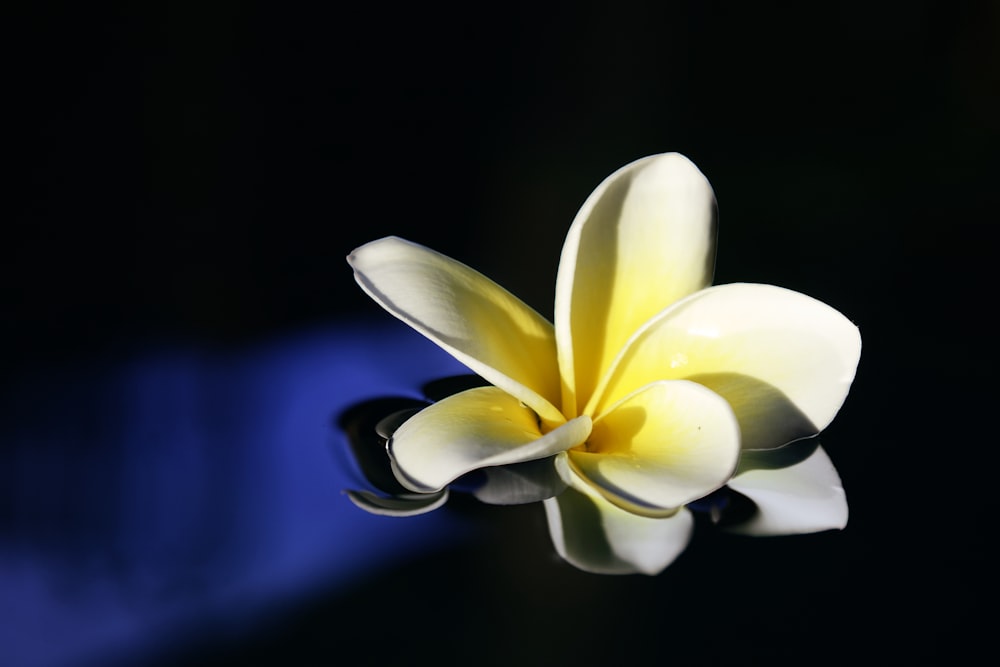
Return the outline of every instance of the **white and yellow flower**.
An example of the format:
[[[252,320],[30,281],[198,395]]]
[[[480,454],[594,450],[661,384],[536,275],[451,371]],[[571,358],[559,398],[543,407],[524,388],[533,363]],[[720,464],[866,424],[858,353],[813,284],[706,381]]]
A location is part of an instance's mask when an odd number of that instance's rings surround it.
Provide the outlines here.
[[[855,374],[861,347],[858,329],[835,309],[802,294],[769,285],[731,284],[710,287],[714,267],[716,214],[715,196],[706,178],[687,158],[675,153],[645,157],[615,172],[587,199],[570,228],[561,256],[556,286],[554,325],[495,283],[465,265],[419,245],[392,236],[361,246],[349,258],[359,284],[374,300],[493,384],[455,394],[418,412],[393,432],[389,447],[396,478],[417,494],[435,494],[471,470],[549,459],[567,488],[543,502],[556,551],[576,566],[596,573],[659,572],[685,549],[694,523],[687,505],[726,485],[756,501],[757,512],[737,529],[753,534],[809,532],[845,526],[848,509],[837,473],[822,448],[814,447],[804,459],[776,469],[768,454],[825,429],[841,407]]]

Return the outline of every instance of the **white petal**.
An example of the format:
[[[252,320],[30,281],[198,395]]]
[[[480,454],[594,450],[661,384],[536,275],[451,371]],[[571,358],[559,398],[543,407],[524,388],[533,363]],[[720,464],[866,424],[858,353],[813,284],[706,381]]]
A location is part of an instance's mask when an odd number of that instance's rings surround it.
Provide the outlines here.
[[[748,449],[744,448],[741,452],[740,459],[734,476],[748,471],[761,469],[772,470],[790,467],[804,461],[814,453],[819,445],[818,437],[800,439],[780,447],[764,449]]]
[[[657,315],[626,346],[608,377],[596,403],[586,411],[600,410],[636,388],[660,379],[686,378],[706,385],[729,400],[744,431],[744,447],[759,448],[779,446],[788,441],[768,442],[770,436],[780,439],[790,430],[799,430],[795,438],[812,435],[826,427],[842,405],[853,380],[860,355],[861,342],[858,328],[832,307],[800,293],[770,285],[730,284],[705,289]],[[739,382],[741,376],[753,382]]]
[[[532,309],[488,278],[459,262],[419,245],[392,236],[363,245],[347,259],[354,269],[357,282],[376,301],[391,313],[433,341],[486,380],[522,400],[550,424],[561,422],[563,417],[556,407],[561,399],[553,326]]]
[[[553,459],[547,458],[500,466],[494,466],[481,469],[486,480],[472,491],[476,499],[487,504],[508,505],[533,503],[552,497],[565,490],[566,484],[555,469]]]
[[[575,472],[588,482],[609,501],[631,512],[651,516],[662,516],[723,486],[732,476],[740,456],[740,431],[734,414],[726,400],[703,386],[688,381],[664,381],[649,385],[623,399],[606,413],[596,418],[585,448],[568,451],[566,458]]]
[[[557,552],[563,559],[582,570],[599,574],[657,574],[669,565],[683,552],[690,540],[693,529],[693,519],[689,511],[683,508],[669,518],[650,518],[634,515],[613,505],[595,493],[586,493],[570,488],[559,495],[543,502],[552,541]]]
[[[482,467],[505,465],[547,457],[583,442],[590,433],[591,421],[585,416],[572,420],[545,434],[540,431],[536,414],[517,399],[496,387],[483,387],[455,394],[422,410],[400,426],[388,443],[394,471],[400,483],[410,490],[425,493],[439,489],[463,474]]]
[[[555,314],[560,364],[565,379],[563,405],[568,415],[586,404],[596,384],[625,342],[647,320],[673,302],[709,285],[714,267],[716,228],[716,206],[713,192],[705,176],[685,156],[671,153],[647,157],[624,166],[602,182],[581,208],[568,233],[562,253],[557,280]]]
[[[781,535],[809,533],[832,529],[844,529],[848,519],[848,506],[839,475],[822,447],[818,447],[808,459],[788,468],[751,470],[738,475],[729,482],[728,487],[752,499],[759,510],[747,522],[728,527],[730,531],[751,535]]]

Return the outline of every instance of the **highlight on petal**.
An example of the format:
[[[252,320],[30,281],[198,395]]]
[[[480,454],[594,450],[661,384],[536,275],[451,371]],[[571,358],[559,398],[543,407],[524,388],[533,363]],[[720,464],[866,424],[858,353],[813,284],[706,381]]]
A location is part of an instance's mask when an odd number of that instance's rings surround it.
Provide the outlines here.
[[[543,434],[539,426],[537,415],[514,397],[497,387],[482,387],[458,393],[428,407],[416,414],[396,429],[389,443],[389,452],[395,474],[401,484],[412,491],[424,493],[437,490],[462,475],[478,468],[511,464],[548,457],[583,442],[591,432],[591,420],[585,416],[574,419],[553,430]]]
[[[648,518],[629,513],[613,505],[596,493],[570,488],[557,496],[543,502],[553,546],[562,558],[577,568],[596,574],[641,574],[656,575],[668,566],[683,552],[690,540],[693,530],[693,517],[688,510],[681,508],[672,516],[664,518]]]
[[[730,532],[761,536],[799,534],[845,528],[848,518],[848,506],[840,478],[830,459],[822,447],[818,447],[807,459],[790,467],[775,469],[756,469],[739,474],[728,483],[729,488],[750,498],[757,505],[757,510],[747,522],[726,527]]]
[[[606,378],[588,411],[599,410],[649,382],[662,379],[700,380],[730,401],[747,437],[743,445],[750,448],[767,448],[786,444],[780,440],[791,430],[796,438],[815,434],[827,426],[843,404],[855,375],[861,348],[859,329],[834,308],[801,293],[769,285],[753,284],[730,284],[704,289],[655,316],[629,341]],[[800,432],[803,425],[811,425],[807,433]],[[738,376],[753,380],[748,383]]]
[[[553,326],[535,311],[488,278],[459,262],[422,246],[394,237],[388,237],[367,244],[355,250],[348,258],[360,286],[385,309],[430,339],[482,377],[529,405],[549,425],[563,421],[559,411],[560,389]]]
[[[685,381],[664,381],[651,384],[628,396],[595,420],[585,447],[568,451],[566,459],[573,472],[588,482],[609,501],[628,511],[647,516],[662,516],[691,501],[702,497],[727,483],[736,468],[740,452],[740,431],[733,411],[724,399],[701,385]]]
[[[672,303],[710,285],[714,267],[717,212],[714,194],[706,178],[689,159],[675,152],[642,158],[620,169],[603,181],[584,203],[571,226],[563,248],[557,277],[555,313],[560,365],[565,380],[563,402],[567,414],[573,414],[587,403],[595,386],[624,343],[646,321]]]
[[[434,493],[424,494],[408,494],[391,497],[384,497],[365,490],[350,490],[346,492],[350,500],[358,507],[370,513],[384,516],[407,517],[426,513],[436,509],[445,504],[448,498],[448,491],[446,488]]]

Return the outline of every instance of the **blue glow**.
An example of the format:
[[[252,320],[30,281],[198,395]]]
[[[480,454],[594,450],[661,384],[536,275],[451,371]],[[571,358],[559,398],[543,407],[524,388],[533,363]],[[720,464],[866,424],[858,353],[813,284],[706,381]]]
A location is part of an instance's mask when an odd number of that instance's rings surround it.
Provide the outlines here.
[[[48,372],[20,382],[5,396],[0,431],[0,664],[25,667],[98,663],[182,638],[208,622],[246,628],[277,604],[376,574],[379,568],[467,536],[471,528],[446,510],[404,520],[369,515],[354,507],[341,492],[363,484],[335,423],[338,413],[357,401],[384,395],[415,396],[422,382],[466,369],[408,328],[390,323],[379,327],[355,325],[333,327],[235,353],[212,353],[196,349],[161,350],[108,367]]]

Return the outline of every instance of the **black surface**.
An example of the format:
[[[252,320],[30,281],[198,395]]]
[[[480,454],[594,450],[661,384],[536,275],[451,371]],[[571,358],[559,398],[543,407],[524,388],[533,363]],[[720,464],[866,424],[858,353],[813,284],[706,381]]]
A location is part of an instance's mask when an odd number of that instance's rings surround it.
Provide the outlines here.
[[[3,291],[4,373],[9,378],[120,355],[153,341],[184,340],[222,348],[320,322],[377,313],[353,281],[344,256],[362,242],[392,233],[432,246],[485,272],[548,316],[561,241],[578,206],[602,178],[632,159],[669,149],[687,153],[712,181],[721,207],[717,282],[768,282],[805,292],[838,308],[861,327],[864,349],[857,380],[843,411],[823,439],[844,480],[853,512],[845,532],[756,542],[701,533],[680,561],[659,577],[600,578],[573,571],[550,556],[539,508],[453,509],[482,513],[493,540],[444,553],[276,613],[275,625],[252,637],[199,637],[165,659],[171,664],[338,664],[345,652],[422,664],[622,664],[842,663],[863,655],[891,663],[974,655],[996,585],[990,562],[996,455],[990,423],[995,401],[991,229],[1000,208],[997,161],[1000,132],[1000,12],[994,2],[761,5],[757,3],[625,3],[540,9],[529,3],[437,9],[424,4],[343,9],[214,3],[196,8],[32,7],[13,20],[7,104],[13,178],[6,204],[0,282]]]

